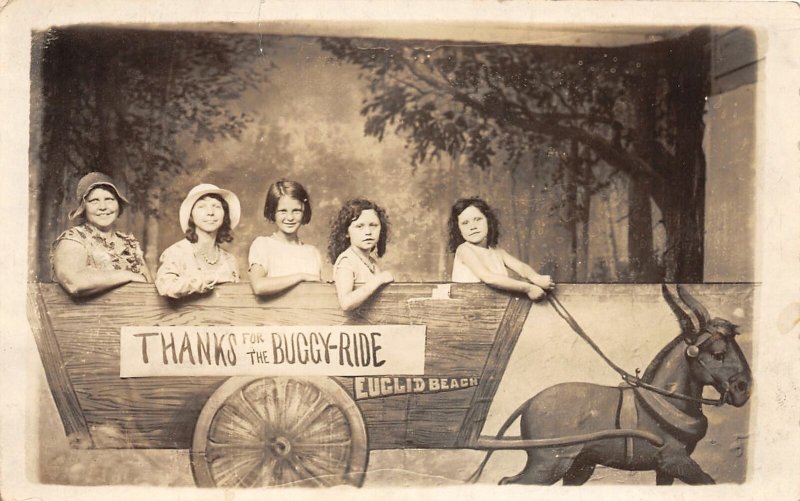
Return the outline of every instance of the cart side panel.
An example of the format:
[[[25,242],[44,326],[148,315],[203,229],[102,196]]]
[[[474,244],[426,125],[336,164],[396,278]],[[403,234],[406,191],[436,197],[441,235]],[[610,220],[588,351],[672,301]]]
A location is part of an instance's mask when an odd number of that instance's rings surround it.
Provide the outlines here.
[[[426,374],[434,377],[459,376],[479,376],[494,339],[497,328],[509,301],[508,295],[494,294],[490,296],[454,299],[443,301],[432,301],[414,305],[412,312],[413,321],[428,325],[428,336],[426,348]]]
[[[38,284],[29,284],[27,295],[27,314],[37,346],[45,371],[46,377],[68,439],[71,446],[77,448],[91,448],[93,444],[85,418],[71,380],[63,362],[60,348],[53,331],[53,327],[47,312],[46,304],[42,297]]]
[[[87,419],[90,431],[98,448],[171,448],[182,449],[189,448],[198,416],[209,395],[224,382],[226,378],[184,377],[128,380],[110,377],[99,378],[71,371],[71,375],[79,390],[78,394]]]
[[[408,420],[416,424],[409,431],[409,440],[418,448],[452,448],[456,446],[458,434],[468,413],[477,388],[473,387],[455,391],[426,395],[413,395]]]
[[[434,380],[438,388],[425,388],[433,393],[411,394],[408,399],[408,429],[405,447],[424,448],[446,448],[455,446],[459,432],[472,404],[477,387],[470,383],[461,387],[461,380],[476,381],[483,385],[481,378],[498,334],[507,335],[508,329],[499,331],[498,327],[507,315],[508,304],[514,297],[480,286],[453,286],[458,290],[447,300],[432,299],[407,301],[411,323],[425,324],[427,328],[425,377],[427,382]],[[370,447],[374,449],[400,446],[386,437],[378,436],[370,430]],[[385,316],[388,305],[381,300],[366,312],[367,319],[374,321]],[[399,397],[389,396],[375,399],[388,405]],[[490,367],[502,374],[505,365]],[[358,403],[364,408],[369,400]]]
[[[62,348],[62,360],[95,447],[100,448],[187,448],[191,441],[195,421],[207,398],[226,379],[218,377],[185,377],[121,379],[119,375],[119,331],[121,326],[148,323],[158,324],[160,319],[169,318],[162,309],[136,307],[152,293],[141,291],[137,294],[127,293],[126,302],[116,302],[116,307],[100,300],[108,296],[97,297],[99,305],[92,301],[73,301],[56,286],[41,285],[42,298],[47,304],[50,317],[53,321],[55,337]]]
[[[391,397],[356,401],[366,425],[369,446],[370,450],[394,449],[411,447],[408,437],[409,431],[414,426],[410,422],[409,417],[410,395],[397,395]],[[353,399],[353,377],[337,377],[335,378],[345,388]]]
[[[421,324],[427,326],[425,377],[439,378],[480,378],[511,297],[480,285],[463,287],[450,299],[430,299],[434,284],[394,284],[384,289],[369,303],[352,314],[346,315],[340,310],[333,287],[323,284],[305,284],[286,294],[267,300],[255,298],[245,284],[228,285],[208,296],[176,302],[159,297],[150,284],[130,285],[92,299],[73,300],[54,284],[41,284],[39,294],[53,324],[53,339],[60,347],[65,380],[72,383],[78,412],[82,409],[87,428],[99,448],[186,448],[190,446],[194,424],[205,401],[225,379],[217,377],[199,377],[119,378],[119,331],[125,325],[281,325],[397,324]],[[456,433],[475,399],[475,387],[423,395],[400,395],[358,400],[370,437],[370,449],[454,446]],[[354,398],[354,378],[336,378]],[[63,393],[61,388],[50,383],[54,395]],[[501,373],[505,366],[492,366]]]
[[[508,361],[520,335],[532,305],[531,301],[526,298],[514,298],[510,302],[503,318],[499,325],[496,338],[487,357],[487,362],[481,378],[481,384],[473,395],[467,413],[454,444],[455,447],[463,447],[474,444],[477,440],[489,410],[490,406],[506,368]]]

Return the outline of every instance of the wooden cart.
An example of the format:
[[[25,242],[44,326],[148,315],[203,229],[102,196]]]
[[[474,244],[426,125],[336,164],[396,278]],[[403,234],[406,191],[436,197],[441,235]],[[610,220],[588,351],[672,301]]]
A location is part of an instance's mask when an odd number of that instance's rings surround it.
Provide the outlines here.
[[[326,284],[303,284],[284,294],[267,300],[255,297],[246,283],[224,286],[206,296],[177,301],[161,298],[150,284],[132,284],[90,299],[72,299],[56,284],[29,284],[28,313],[47,379],[72,448],[135,448],[190,449],[193,474],[198,486],[238,486],[363,484],[370,450],[409,448],[483,448],[479,435],[504,370],[531,307],[530,299],[495,291],[483,285],[417,283],[389,285],[358,311],[346,315],[340,310],[333,286]],[[123,326],[284,325],[384,325],[389,324],[426,325],[424,382],[436,382],[435,392],[394,391],[376,398],[356,399],[355,383],[364,384],[364,378],[274,376],[120,378],[120,331]],[[401,387],[413,381],[404,375],[381,380]]]

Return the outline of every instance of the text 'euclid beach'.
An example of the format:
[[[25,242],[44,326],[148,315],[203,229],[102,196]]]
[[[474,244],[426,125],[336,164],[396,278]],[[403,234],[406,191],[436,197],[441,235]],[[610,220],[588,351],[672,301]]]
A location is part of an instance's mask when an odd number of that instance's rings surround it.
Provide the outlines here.
[[[120,377],[127,377],[206,375],[322,375],[337,376],[352,375],[423,374],[425,355],[425,325],[342,325],[334,326],[150,326],[122,327],[120,335]]]

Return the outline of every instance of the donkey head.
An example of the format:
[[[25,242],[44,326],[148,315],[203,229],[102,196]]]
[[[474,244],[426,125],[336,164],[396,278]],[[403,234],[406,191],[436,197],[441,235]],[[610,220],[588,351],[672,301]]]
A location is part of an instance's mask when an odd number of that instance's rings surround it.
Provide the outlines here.
[[[665,284],[662,284],[662,294],[680,323],[683,339],[687,346],[685,352],[690,370],[694,379],[704,385],[711,385],[722,395],[725,402],[740,407],[746,403],[750,395],[752,379],[750,369],[746,359],[736,341],[735,337],[738,333],[737,326],[727,320],[719,318],[711,319],[705,307],[680,285],[677,286],[678,296],[694,315],[697,321],[697,327],[690,316],[678,303]]]

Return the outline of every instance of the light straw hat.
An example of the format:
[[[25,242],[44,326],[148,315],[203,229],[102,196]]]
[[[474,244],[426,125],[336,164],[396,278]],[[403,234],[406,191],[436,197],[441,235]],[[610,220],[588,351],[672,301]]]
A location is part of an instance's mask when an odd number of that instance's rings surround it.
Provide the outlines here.
[[[192,209],[197,200],[206,195],[213,194],[218,194],[228,203],[229,215],[231,225],[232,230],[238,225],[241,214],[241,208],[239,199],[234,193],[228,190],[222,189],[213,184],[203,183],[192,188],[180,206],[179,219],[182,231],[186,232],[188,228],[188,224]]]

